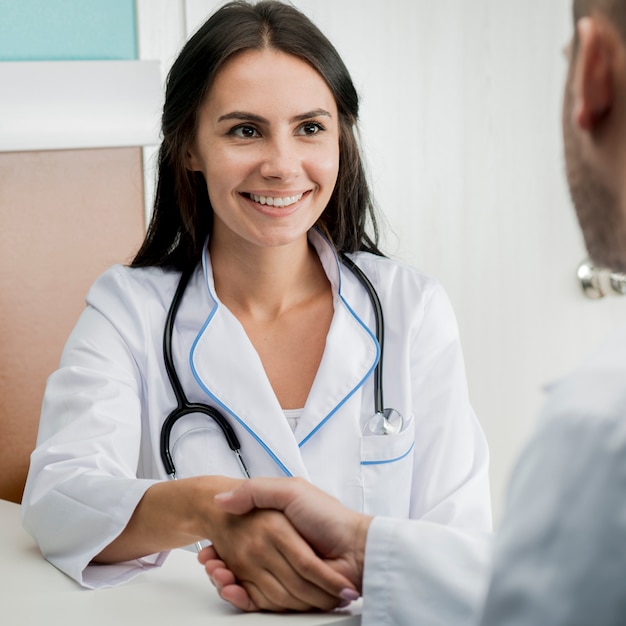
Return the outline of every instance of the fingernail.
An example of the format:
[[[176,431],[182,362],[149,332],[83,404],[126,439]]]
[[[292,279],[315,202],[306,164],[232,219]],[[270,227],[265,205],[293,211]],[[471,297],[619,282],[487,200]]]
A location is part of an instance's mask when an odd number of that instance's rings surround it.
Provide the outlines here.
[[[340,591],[339,596],[344,600],[350,602],[354,601],[360,598],[360,594],[356,590],[349,588],[345,588]]]

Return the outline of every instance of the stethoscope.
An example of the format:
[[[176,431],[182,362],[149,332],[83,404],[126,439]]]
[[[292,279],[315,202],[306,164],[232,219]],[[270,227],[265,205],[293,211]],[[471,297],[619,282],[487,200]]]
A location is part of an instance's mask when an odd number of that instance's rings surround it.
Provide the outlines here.
[[[221,430],[229,446],[236,458],[244,475],[250,479],[250,474],[242,456],[240,442],[229,422],[219,410],[204,403],[191,403],[186,397],[174,366],[172,354],[172,337],[176,314],[194,269],[182,274],[166,318],[163,340],[164,363],[178,406],[172,410],[163,423],[160,439],[160,453],[165,470],[171,479],[176,479],[176,469],[170,452],[170,437],[173,426],[181,418],[192,413],[205,415],[213,420]],[[380,348],[380,356],[374,372],[374,403],[375,413],[366,424],[366,434],[394,435],[401,431],[404,419],[396,409],[384,408],[382,379],[383,374],[384,326],[382,306],[376,290],[364,272],[348,257],[342,254],[340,259],[352,272],[368,293],[375,314],[375,335]]]

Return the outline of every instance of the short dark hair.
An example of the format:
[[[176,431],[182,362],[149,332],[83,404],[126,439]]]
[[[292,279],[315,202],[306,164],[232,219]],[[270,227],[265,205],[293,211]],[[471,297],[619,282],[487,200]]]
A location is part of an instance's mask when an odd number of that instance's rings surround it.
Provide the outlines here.
[[[158,179],[153,213],[146,237],[131,265],[135,267],[156,266],[189,269],[197,264],[213,221],[213,213],[204,178],[200,172],[190,171],[187,166],[187,153],[194,140],[199,109],[220,69],[227,60],[243,50],[274,49],[304,59],[323,77],[334,96],[339,114],[339,168],[337,182],[330,200],[317,225],[339,252],[366,250],[378,254],[378,233],[374,205],[368,185],[356,136],[359,100],[348,70],[333,45],[307,17],[293,6],[276,1],[264,1],[253,4],[243,0],[236,0],[225,5],[214,13],[187,42],[169,72],[162,118],[162,140],[158,157]]]

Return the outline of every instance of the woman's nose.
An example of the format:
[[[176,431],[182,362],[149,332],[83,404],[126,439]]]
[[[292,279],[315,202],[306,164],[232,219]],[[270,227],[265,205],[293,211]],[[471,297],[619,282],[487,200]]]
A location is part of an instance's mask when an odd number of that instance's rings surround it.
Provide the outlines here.
[[[260,169],[260,173],[264,178],[286,180],[297,176],[301,167],[301,156],[294,142],[287,139],[276,139],[267,143]]]

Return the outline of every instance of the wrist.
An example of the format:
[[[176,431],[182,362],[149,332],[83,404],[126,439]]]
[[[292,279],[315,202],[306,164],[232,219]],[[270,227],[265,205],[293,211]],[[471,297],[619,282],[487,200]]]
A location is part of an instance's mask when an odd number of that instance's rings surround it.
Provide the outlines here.
[[[355,581],[359,592],[362,592],[365,561],[365,556],[368,533],[373,517],[368,515],[359,514],[356,521],[354,535],[355,539],[354,548],[354,557],[357,580]]]
[[[203,476],[188,479],[191,488],[188,492],[188,496],[185,508],[189,524],[188,529],[194,537],[194,541],[206,539],[213,541],[216,535],[225,524],[225,519],[230,515],[215,504],[214,499],[216,495],[236,488],[243,481],[223,476]]]

